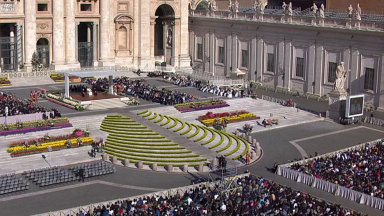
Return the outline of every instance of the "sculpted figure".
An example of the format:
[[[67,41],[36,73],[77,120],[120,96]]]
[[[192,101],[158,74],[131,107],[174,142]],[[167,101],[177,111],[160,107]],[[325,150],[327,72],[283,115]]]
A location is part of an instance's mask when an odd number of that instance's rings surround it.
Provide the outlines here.
[[[345,92],[344,86],[346,81],[347,76],[347,72],[344,67],[344,62],[340,62],[342,63],[337,67],[336,74],[336,79],[334,84],[334,88],[333,89],[340,92]]]
[[[314,2],[313,5],[311,8],[312,12],[313,12],[313,16],[315,16],[316,18],[317,14],[318,8]]]
[[[321,4],[320,11],[319,13],[321,18],[324,18],[325,16],[325,12],[324,11],[325,9],[323,4]]]

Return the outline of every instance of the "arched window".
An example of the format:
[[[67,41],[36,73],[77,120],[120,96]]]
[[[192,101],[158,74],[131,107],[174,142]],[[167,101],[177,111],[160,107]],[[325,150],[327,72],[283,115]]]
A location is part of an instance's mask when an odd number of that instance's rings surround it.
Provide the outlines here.
[[[127,49],[128,45],[128,32],[126,27],[125,26],[121,26],[118,31],[118,49]]]

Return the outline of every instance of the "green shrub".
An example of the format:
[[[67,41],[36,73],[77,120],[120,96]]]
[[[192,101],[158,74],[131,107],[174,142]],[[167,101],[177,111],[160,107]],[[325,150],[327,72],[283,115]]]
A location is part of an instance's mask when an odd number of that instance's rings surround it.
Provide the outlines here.
[[[145,118],[150,116],[151,114],[152,116],[152,112],[150,111],[146,114],[145,114],[141,116]]]
[[[189,133],[192,129],[192,125],[190,123],[186,122],[186,124],[187,124],[189,128],[185,131],[180,134],[180,135],[184,135]]]
[[[211,132],[212,136],[212,137],[208,140],[202,143],[201,145],[206,145],[210,143],[216,138],[216,134],[212,129],[208,128],[207,129]]]
[[[232,144],[232,140],[233,136],[232,136],[229,134],[225,132],[222,133],[222,134],[227,137],[228,140],[231,140],[231,141],[229,141],[227,145],[222,148],[218,150],[217,149],[217,153],[219,153],[228,149]]]
[[[171,117],[170,118],[174,121],[174,125],[173,123],[172,125],[167,127],[167,129],[171,129],[177,126],[178,121],[175,119]]]
[[[105,146],[105,150],[112,151],[121,154],[133,156],[144,157],[166,158],[187,158],[200,157],[200,155],[198,154],[194,154],[176,153],[165,153],[163,152],[159,153],[144,151],[139,151],[130,149],[129,152],[127,150],[115,147],[114,148],[106,147]],[[141,152],[139,153],[131,153],[133,152]],[[174,155],[168,155],[170,154],[176,154]]]
[[[183,130],[185,126],[185,122],[179,120],[177,121],[181,122],[182,125],[178,128],[172,131],[174,132],[178,132],[182,130],[182,128]]]
[[[114,153],[114,154],[109,151],[105,151],[109,154],[111,154],[121,158],[121,159],[118,160],[124,160],[125,158],[139,161],[156,162],[172,163],[176,163],[193,162],[202,162],[207,160],[206,158],[202,158],[184,159],[165,159],[147,158],[143,158],[132,156],[128,156],[120,154]]]
[[[158,114],[160,115],[160,119],[159,119],[155,121],[154,122],[154,123],[158,123],[162,121],[163,121],[164,117],[162,114]]]
[[[250,146],[248,142],[242,138],[238,138],[246,145],[246,148],[244,152],[240,155],[237,156],[232,159],[235,160],[236,160],[241,158],[247,154],[249,152]]]
[[[237,146],[235,147],[236,148],[226,154],[225,155],[225,156],[229,156],[233,154],[239,150],[241,146],[241,144],[240,140],[236,137],[234,136],[233,138],[236,140],[237,144]]]
[[[203,137],[202,135],[201,137],[194,140],[194,142],[197,142],[202,140],[208,135],[208,131],[205,127],[197,126],[200,128],[204,131]]]
[[[155,150],[176,150],[185,149],[185,147],[179,146],[154,146],[134,145],[124,144],[111,141],[106,142],[106,146],[110,145],[113,146],[121,146],[134,149],[138,149]]]
[[[147,120],[153,120],[157,118],[158,116],[158,114],[156,113],[153,114],[155,115],[151,117]]]
[[[211,149],[215,148],[219,146],[223,143],[225,139],[223,135],[223,134],[218,131],[214,129],[211,129],[217,132],[216,133],[220,135],[221,138],[219,142],[209,147],[209,149]],[[232,139],[230,139],[229,142],[232,143]]]
[[[145,111],[138,112],[137,115],[141,115],[148,112],[148,110],[143,110]]]
[[[161,124],[160,125],[160,126],[164,126],[170,123],[171,119],[171,118],[167,116],[163,116],[167,119],[167,121]]]
[[[187,137],[189,139],[195,137],[198,133],[199,135],[200,130],[201,129],[197,126],[193,124],[192,123],[193,127],[197,128],[196,129],[195,133],[192,134]]]
[[[128,141],[116,139],[110,138],[109,137],[105,140],[108,141],[110,141],[115,143],[119,143],[131,145],[135,145],[150,146],[178,146],[178,144],[177,143],[169,142],[149,142],[145,140],[146,141]]]

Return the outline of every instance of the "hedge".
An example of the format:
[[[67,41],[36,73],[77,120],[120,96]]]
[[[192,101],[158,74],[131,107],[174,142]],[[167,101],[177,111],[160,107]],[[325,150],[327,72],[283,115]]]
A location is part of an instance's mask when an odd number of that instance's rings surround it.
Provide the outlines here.
[[[241,143],[239,139],[235,136],[233,138],[236,140],[237,144],[236,148],[226,154],[225,155],[225,156],[229,156],[233,154],[239,150],[241,146]]]
[[[109,125],[101,124],[102,127],[112,128],[116,128],[118,129],[122,128],[127,129],[125,128],[138,129],[142,129],[147,128],[147,127],[140,125],[117,125],[119,126],[113,125]]]
[[[193,127],[197,128],[196,129],[195,133],[192,134],[187,137],[189,139],[195,137],[198,133],[199,135],[200,130],[201,129],[197,126],[193,124],[192,123]]]
[[[150,142],[146,143],[147,142],[140,143],[142,142],[138,142],[132,141],[134,142],[121,140],[111,138],[107,138],[106,141],[110,141],[112,142],[126,144],[130,145],[134,145],[151,146],[178,146],[178,144],[177,143],[173,143],[167,142],[169,143]]]
[[[137,115],[141,115],[148,112],[148,110],[143,110],[145,111],[138,112]]]
[[[144,136],[136,136],[126,135],[110,134],[111,137],[115,137],[116,139],[129,140],[135,140],[142,141],[144,139],[149,142],[169,142],[172,140],[168,139],[164,139],[166,138],[164,136],[156,135],[148,136],[150,135]]]
[[[151,117],[147,120],[153,120],[158,117],[158,114],[156,113],[153,114],[155,115]]]
[[[180,134],[180,135],[184,135],[189,133],[192,129],[192,125],[190,123],[186,122],[186,124],[190,127],[185,131]]]
[[[160,115],[160,119],[159,119],[155,121],[154,122],[154,123],[158,123],[162,121],[163,121],[164,117],[164,115],[160,114],[158,115]]]
[[[111,126],[122,125],[126,125],[130,126],[133,125],[131,126],[136,125],[141,125],[140,123],[132,122],[107,122],[103,121],[102,124],[102,125]]]
[[[181,121],[177,119],[180,123],[181,122],[182,125],[178,128],[174,130],[173,131],[173,132],[177,132],[180,131],[185,128],[185,122]]]
[[[207,148],[211,149],[215,148],[221,145],[224,141],[225,140],[223,134],[217,131],[216,131],[220,136],[221,138],[219,142],[214,145],[213,145]],[[229,142],[232,143],[232,139],[229,139]]]
[[[137,139],[123,138],[119,138],[115,136],[111,136],[113,137],[107,137],[109,138],[121,141],[135,142],[142,143],[140,142],[155,143],[165,143],[170,142],[172,141],[168,139],[158,140],[154,139],[156,140],[147,139],[143,140],[144,139]]]
[[[212,136],[210,139],[202,143],[201,145],[206,145],[212,142],[216,137],[216,134],[218,134],[211,129],[209,128],[206,129],[209,130],[211,132]]]
[[[167,129],[171,129],[177,126],[178,122],[177,120],[171,117],[170,117],[174,122],[174,124],[170,126],[167,127]]]
[[[141,158],[132,156],[128,156],[119,154],[114,154],[115,156],[119,156],[123,158],[131,159],[141,161],[160,162],[171,163],[175,163],[192,162],[200,162],[208,160],[205,158],[198,158],[187,160],[183,159],[181,160],[175,159],[177,160],[158,159]],[[107,151],[105,152],[109,153],[111,152]]]
[[[163,158],[187,158],[200,157],[200,155],[198,154],[180,153],[173,155],[167,155],[170,154],[172,153],[169,153],[166,155],[163,154],[165,153],[152,153],[143,151],[140,153],[130,153],[133,152],[140,152],[138,151],[128,150],[131,152],[129,152],[126,150],[116,147],[112,148],[108,147],[105,147],[105,150],[111,151],[122,154],[126,155],[142,157],[146,157]]]
[[[146,114],[141,116],[145,118],[150,116],[151,114],[152,116],[152,112],[150,111]]]
[[[134,132],[152,132],[152,130],[150,129],[116,129],[106,128],[102,126],[100,129],[107,132],[114,133],[129,132],[129,131]]]
[[[198,167],[199,165],[199,163],[188,163],[187,165],[190,167]],[[173,164],[172,162],[173,167],[182,167],[185,165],[183,164]],[[170,164],[166,163],[156,163],[159,166],[167,166]],[[150,162],[143,162],[144,165],[152,165],[155,163]],[[140,161],[134,160],[129,160],[130,163],[137,163]],[[124,162],[125,158],[118,157],[117,159]],[[206,166],[210,164],[211,163],[203,163],[204,166]],[[108,156],[111,158],[114,156],[112,155]]]
[[[122,116],[121,114],[109,114],[105,117],[108,118],[112,118],[117,117],[115,118],[119,117],[123,117]]]
[[[167,121],[161,124],[160,125],[160,126],[164,126],[170,123],[171,119],[171,118],[167,116],[163,116],[167,119]]]
[[[153,138],[165,138],[165,136],[159,136],[159,133],[155,132],[125,132],[123,136],[122,134],[121,136],[126,137],[138,136],[142,137],[140,136],[147,138],[145,137],[152,136],[158,136]],[[143,136],[144,135],[146,136]]]
[[[202,135],[201,137],[194,140],[194,142],[197,142],[202,140],[207,137],[208,133],[207,129],[205,127],[197,126],[200,128],[204,131],[203,137]]]
[[[156,150],[172,150],[185,149],[185,147],[179,146],[149,146],[137,145],[133,145],[117,143],[113,141],[106,141],[106,145],[108,145],[108,144],[113,146],[114,145],[126,146],[127,148],[138,149]]]
[[[232,138],[235,137],[225,132],[223,133],[222,131],[221,133],[229,139],[227,140],[231,140],[227,145],[220,149],[215,152],[219,153],[228,149],[232,144]]]
[[[236,160],[243,157],[244,156],[249,152],[250,147],[248,142],[242,138],[238,138],[246,145],[246,148],[244,152],[240,155],[237,156],[232,159],[235,160]]]

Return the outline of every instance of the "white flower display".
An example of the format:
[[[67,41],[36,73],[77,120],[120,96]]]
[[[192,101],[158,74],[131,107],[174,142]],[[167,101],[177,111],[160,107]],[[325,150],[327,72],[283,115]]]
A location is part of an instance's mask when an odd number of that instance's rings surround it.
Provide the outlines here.
[[[50,98],[54,99],[55,100],[61,101],[65,103],[75,107],[79,106],[79,103],[76,101],[66,98],[61,98],[60,96],[49,93],[47,96]]]

